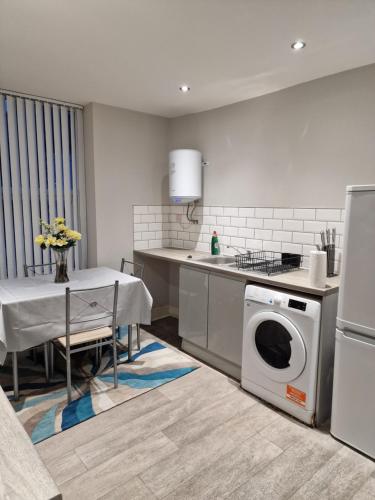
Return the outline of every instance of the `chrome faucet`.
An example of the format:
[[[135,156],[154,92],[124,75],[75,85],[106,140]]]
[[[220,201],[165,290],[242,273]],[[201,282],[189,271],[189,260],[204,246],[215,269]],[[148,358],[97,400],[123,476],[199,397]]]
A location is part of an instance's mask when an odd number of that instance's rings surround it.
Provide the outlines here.
[[[225,246],[227,249],[231,248],[235,250],[238,254],[246,254],[247,252],[242,249],[241,249],[238,247],[231,245],[226,245]],[[223,246],[225,245],[223,245],[221,245]]]

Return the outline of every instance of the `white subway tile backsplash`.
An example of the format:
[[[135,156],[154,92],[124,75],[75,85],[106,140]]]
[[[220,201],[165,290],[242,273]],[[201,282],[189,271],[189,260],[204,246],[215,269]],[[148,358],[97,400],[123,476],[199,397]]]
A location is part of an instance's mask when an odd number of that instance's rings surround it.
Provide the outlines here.
[[[329,229],[336,228],[336,234],[338,235],[342,235],[344,230],[344,223],[342,222],[328,222],[327,224]]]
[[[263,250],[269,251],[280,252],[281,252],[281,242],[273,241],[263,241]]]
[[[301,254],[302,252],[302,245],[300,244],[296,244],[292,243],[282,242],[282,252],[290,253],[294,253]]]
[[[340,221],[341,219],[341,210],[339,209],[317,209],[316,212],[316,218],[317,220],[328,221]]]
[[[246,227],[246,218],[244,217],[231,217],[230,219],[230,223],[232,226],[241,227]]]
[[[212,215],[218,216],[222,216],[224,215],[224,211],[223,207],[210,207],[210,209],[209,214]]]
[[[134,205],[133,208],[133,213],[136,214],[147,214],[148,212],[148,206],[140,206]]]
[[[224,207],[224,211],[223,215],[226,216],[238,216],[238,210],[240,209],[233,207]]]
[[[230,245],[232,245],[236,247],[245,248],[245,238],[233,237],[231,237],[230,241]]]
[[[203,243],[199,242],[198,244],[197,242],[196,249],[197,251],[208,252],[210,251],[210,245],[207,243]]]
[[[278,219],[264,219],[264,229],[269,229],[278,230],[282,229],[282,220]]]
[[[262,250],[263,242],[262,240],[252,239],[246,239],[246,248],[250,250]]]
[[[315,210],[316,209],[301,209],[295,208],[294,211],[294,217],[295,219],[306,220],[314,220],[316,215]]]
[[[134,249],[137,250],[144,250],[149,248],[148,243],[148,241],[134,241]]]
[[[182,224],[175,222],[177,223],[170,223],[169,225],[169,229],[178,231],[182,231],[183,229],[183,228]]]
[[[255,215],[255,208],[239,208],[239,216],[242,217],[254,217]]]
[[[292,240],[292,232],[288,231],[273,231],[273,240],[276,241],[287,242],[291,242]]]
[[[253,238],[254,236],[254,229],[252,228],[238,228],[238,236],[248,238]]]
[[[173,239],[171,241],[171,246],[174,248],[183,248],[183,240]]]
[[[258,218],[272,218],[273,216],[273,208],[256,208],[255,211],[255,217]]]
[[[148,206],[148,212],[154,214],[161,214],[162,212],[162,206],[160,205],[151,205],[153,206]]]
[[[303,229],[303,221],[301,220],[283,220],[283,229],[289,231],[302,231]]]
[[[273,217],[276,219],[292,219],[293,217],[293,209],[291,208],[275,208]]]
[[[312,233],[307,233],[301,232],[303,233],[295,232],[293,234],[293,243],[310,244],[314,244],[314,234]]]
[[[270,240],[272,239],[272,231],[270,230],[259,229],[255,229],[255,239]]]
[[[151,223],[155,222],[155,215],[151,214],[145,214],[141,215],[141,222],[144,223]]]
[[[224,229],[223,234],[227,236],[237,236],[238,234],[238,229],[237,227],[229,226],[225,226]]]
[[[148,224],[144,223],[144,224],[135,223],[137,224],[134,224],[134,232],[148,231]]]
[[[199,241],[200,237],[200,234],[198,233],[189,233],[189,240],[192,241],[196,242]]]
[[[150,223],[149,226],[148,230],[149,229],[151,231],[161,231],[162,229],[162,223],[158,223],[154,222],[156,223]]]
[[[306,221],[305,219],[303,226],[303,230],[306,232],[318,233],[319,232],[326,229],[327,225],[327,223],[326,222],[318,221]]]
[[[185,212],[186,208],[186,207],[179,205],[172,205],[174,206],[170,206],[170,213],[179,214],[183,214]]]
[[[134,250],[141,250],[150,248],[167,247],[191,249],[209,252],[212,235],[213,231],[217,231],[222,252],[234,254],[236,250],[227,246],[232,246],[249,250],[279,251],[304,254],[304,266],[308,265],[310,251],[315,248],[315,244],[321,244],[319,231],[336,227],[337,233],[336,245],[337,249],[336,264],[340,265],[340,252],[343,242],[343,222],[345,214],[344,209],[269,208],[258,207],[254,208],[244,207],[200,206],[196,208],[195,216],[200,223],[194,224],[187,221],[185,211],[187,206],[164,206],[133,206],[133,212]]]
[[[247,224],[246,222],[247,227],[252,228],[262,228],[263,226],[263,219],[253,218],[247,218]]]
[[[203,215],[203,224],[208,225],[215,225],[217,223],[217,219],[216,216]]]
[[[142,232],[142,240],[147,240],[156,239],[156,235],[155,232],[149,231],[145,232]]]
[[[178,232],[177,238],[180,240],[189,240],[189,233],[187,232]]]
[[[225,236],[221,235],[223,236],[219,236],[219,244],[223,246],[230,245],[231,237],[229,236]]]
[[[149,248],[160,248],[162,245],[162,239],[157,239],[153,240],[149,240]]]
[[[218,216],[217,219],[217,224],[220,225],[226,225],[226,226],[230,225],[230,217],[228,216],[224,217]]]

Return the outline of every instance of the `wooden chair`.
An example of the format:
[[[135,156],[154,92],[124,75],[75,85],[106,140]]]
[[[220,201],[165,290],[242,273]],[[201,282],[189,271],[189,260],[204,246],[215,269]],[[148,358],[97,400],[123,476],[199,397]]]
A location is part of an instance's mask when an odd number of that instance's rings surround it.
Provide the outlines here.
[[[116,337],[117,323],[117,312],[118,290],[119,283],[117,280],[114,285],[110,285],[88,289],[72,290],[66,287],[66,331],[65,335],[54,340],[53,343],[59,353],[66,361],[67,385],[67,395],[68,403],[70,403],[72,395],[71,378],[71,355],[80,352],[86,351],[95,348],[97,351],[106,345],[111,345],[113,350],[114,388],[118,388],[117,361],[117,341]],[[111,291],[113,294],[113,302],[111,299]],[[100,295],[103,297],[100,302]]]
[[[143,280],[144,268],[144,264],[136,263],[132,261],[122,258],[120,268],[120,272],[136,277]],[[128,357],[131,361],[132,341],[132,325],[129,325],[128,330]],[[140,351],[140,324],[136,323],[137,335],[137,347]]]
[[[56,264],[50,263],[46,264],[36,265],[24,265],[24,275],[26,278],[32,276],[38,275],[49,274],[52,272],[52,267]],[[13,379],[13,387],[14,399],[17,400],[19,399],[19,389],[18,366],[18,361],[17,352],[13,352],[12,355]],[[46,377],[46,381],[49,382],[50,376],[49,371],[48,348],[48,342],[43,343],[44,355],[45,371]],[[40,346],[36,346],[36,347],[32,349],[36,349]]]

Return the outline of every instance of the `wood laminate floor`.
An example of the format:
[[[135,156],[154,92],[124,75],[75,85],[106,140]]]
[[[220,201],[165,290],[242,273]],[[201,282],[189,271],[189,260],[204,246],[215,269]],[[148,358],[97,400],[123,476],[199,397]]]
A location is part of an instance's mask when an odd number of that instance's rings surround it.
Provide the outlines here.
[[[346,499],[365,500],[375,498],[375,463],[336,441],[326,432],[311,429],[264,404],[241,389],[238,383],[203,364],[199,370],[140,396],[45,441],[35,446],[63,494],[63,499],[130,499],[253,499]]]

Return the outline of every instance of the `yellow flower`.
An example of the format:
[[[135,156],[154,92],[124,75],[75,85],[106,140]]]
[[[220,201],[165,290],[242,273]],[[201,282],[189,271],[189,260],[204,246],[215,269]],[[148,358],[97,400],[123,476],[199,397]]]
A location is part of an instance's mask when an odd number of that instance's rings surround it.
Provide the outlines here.
[[[65,218],[63,217],[57,217],[54,219],[54,223],[57,224],[64,224],[65,220]]]
[[[67,238],[71,240],[75,240],[76,241],[81,240],[81,233],[78,232],[78,231],[67,229],[66,233],[65,233]]]
[[[61,223],[62,224],[58,224],[56,228],[57,232],[63,232],[67,230],[68,229],[65,225]]]
[[[45,243],[45,239],[44,235],[41,234],[37,236],[34,241],[35,241],[36,244],[41,245]]]
[[[62,238],[58,239],[57,239],[55,243],[56,246],[62,247],[68,244],[67,240],[65,239],[60,239]]]
[[[56,237],[52,236],[53,235],[48,235],[46,241],[45,239],[45,244],[47,247],[52,246],[56,244]]]

